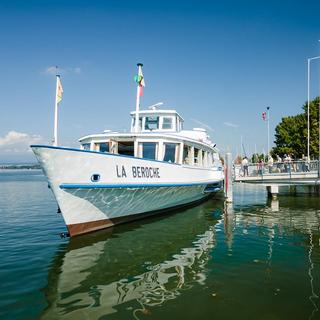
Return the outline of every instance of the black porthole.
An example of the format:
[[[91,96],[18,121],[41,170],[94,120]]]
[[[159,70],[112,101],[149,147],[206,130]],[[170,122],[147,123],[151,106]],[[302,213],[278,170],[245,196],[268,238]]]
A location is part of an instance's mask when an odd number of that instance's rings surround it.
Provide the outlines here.
[[[100,179],[100,175],[98,174],[93,174],[91,177],[91,181],[94,182],[98,182]]]

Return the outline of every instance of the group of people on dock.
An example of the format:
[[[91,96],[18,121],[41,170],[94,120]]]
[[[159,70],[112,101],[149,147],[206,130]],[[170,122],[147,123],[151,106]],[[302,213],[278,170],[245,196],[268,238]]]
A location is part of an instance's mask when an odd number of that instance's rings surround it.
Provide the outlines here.
[[[276,160],[269,154],[266,163],[263,158],[260,158],[257,163],[251,163],[249,164],[249,160],[246,156],[242,158],[241,163],[241,170],[240,174],[244,176],[249,176],[249,165],[254,170],[251,172],[254,176],[257,172],[258,175],[262,175],[265,173],[279,173],[302,172],[310,172],[310,159],[302,154],[302,159],[295,159],[293,155],[288,154],[284,154],[282,159],[280,155],[276,155]]]

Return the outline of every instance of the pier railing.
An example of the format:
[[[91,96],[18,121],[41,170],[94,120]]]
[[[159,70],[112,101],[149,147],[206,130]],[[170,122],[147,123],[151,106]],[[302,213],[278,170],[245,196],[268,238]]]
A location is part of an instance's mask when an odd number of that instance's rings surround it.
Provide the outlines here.
[[[247,167],[240,165],[234,165],[234,170],[233,174],[235,180],[247,177],[256,178],[276,176],[281,176],[284,178],[291,178],[292,175],[313,173],[319,175],[319,164],[317,160],[310,161],[301,161],[279,162],[274,162],[272,165],[267,163],[249,163]]]

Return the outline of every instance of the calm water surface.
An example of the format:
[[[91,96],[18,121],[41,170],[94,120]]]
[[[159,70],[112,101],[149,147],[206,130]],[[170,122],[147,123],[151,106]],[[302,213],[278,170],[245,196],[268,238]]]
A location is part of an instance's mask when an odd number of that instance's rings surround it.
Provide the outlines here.
[[[320,201],[318,197],[280,197],[278,201],[268,201],[264,188],[241,185],[236,186],[234,204],[228,206],[221,201],[209,201],[201,205],[175,213],[128,224],[72,239],[60,239],[59,233],[66,231],[61,215],[57,213],[57,206],[44,178],[40,171],[0,172],[0,319],[216,319],[320,319],[319,305],[320,285],[320,251],[319,247]]]

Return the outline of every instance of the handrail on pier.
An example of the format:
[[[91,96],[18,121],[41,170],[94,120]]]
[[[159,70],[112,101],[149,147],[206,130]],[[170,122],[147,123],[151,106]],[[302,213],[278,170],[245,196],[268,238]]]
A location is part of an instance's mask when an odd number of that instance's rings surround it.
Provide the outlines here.
[[[252,182],[256,181],[260,181],[265,179],[269,180],[270,179],[289,180],[300,177],[303,178],[311,177],[320,179],[319,172],[319,160],[305,161],[299,160],[301,161],[280,162],[276,162],[272,164],[264,163],[249,163],[247,168],[239,164],[235,164],[233,168],[233,173],[234,181]]]

